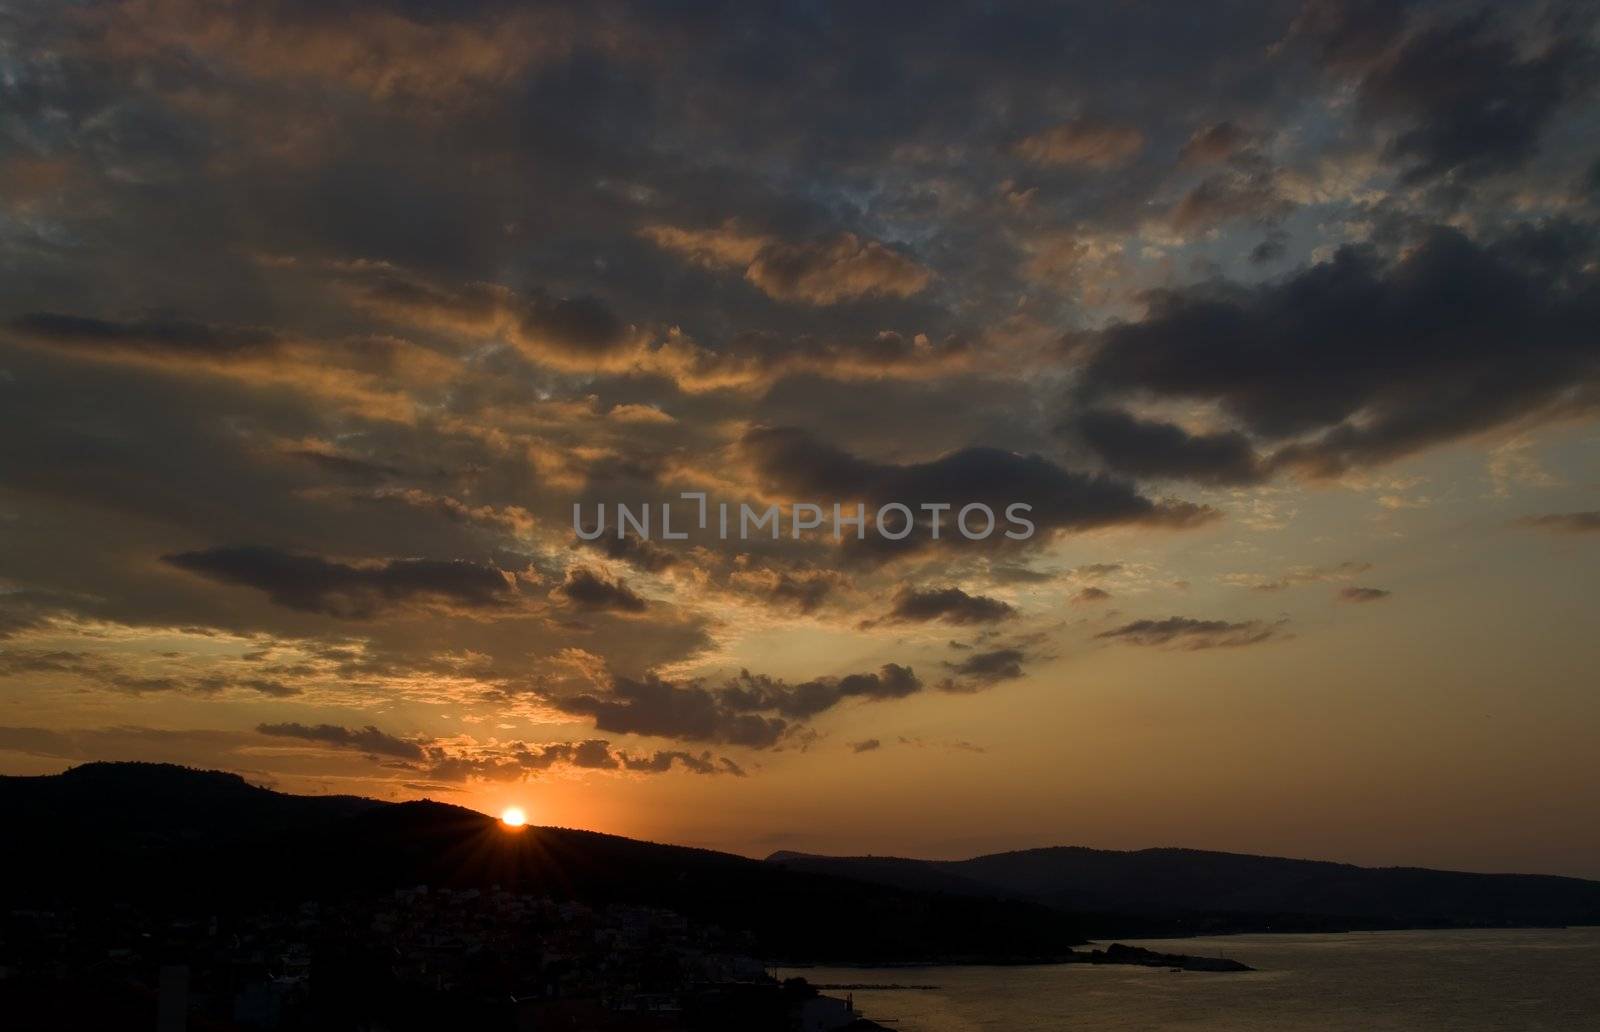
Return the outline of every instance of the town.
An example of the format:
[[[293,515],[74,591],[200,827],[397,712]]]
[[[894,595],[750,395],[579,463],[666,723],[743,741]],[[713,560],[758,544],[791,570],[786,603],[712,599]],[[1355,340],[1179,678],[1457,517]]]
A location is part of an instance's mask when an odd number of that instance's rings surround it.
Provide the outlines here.
[[[19,1027],[74,1027],[255,1030],[329,1028],[384,1032],[420,1029],[546,1030],[803,1030],[809,1032],[879,1029],[855,1011],[852,1000],[820,995],[802,979],[776,980],[748,936],[692,925],[673,911],[637,906],[591,906],[496,890],[418,887],[331,904],[308,901],[276,910],[236,914],[159,915],[130,904],[71,910],[11,910],[0,925],[0,1000]]]

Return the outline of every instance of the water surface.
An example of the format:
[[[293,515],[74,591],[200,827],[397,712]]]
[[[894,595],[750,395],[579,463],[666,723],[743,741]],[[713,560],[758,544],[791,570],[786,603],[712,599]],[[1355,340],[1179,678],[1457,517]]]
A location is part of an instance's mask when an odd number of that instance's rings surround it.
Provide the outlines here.
[[[1233,1032],[1511,1032],[1600,1030],[1600,928],[1583,929],[1351,933],[1334,935],[1255,935],[1128,942],[1167,952],[1229,956],[1261,969],[1247,974],[1171,973],[1165,969],[1077,965],[1015,967],[821,968],[785,971],[821,983],[886,983],[939,986],[938,990],[856,990],[857,1009],[904,1032],[1031,1032],[1035,1030]]]

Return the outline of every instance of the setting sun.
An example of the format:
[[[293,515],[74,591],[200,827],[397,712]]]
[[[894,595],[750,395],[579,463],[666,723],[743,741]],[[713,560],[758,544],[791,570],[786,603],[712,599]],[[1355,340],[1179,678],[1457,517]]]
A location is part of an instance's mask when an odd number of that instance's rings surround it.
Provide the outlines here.
[[[510,828],[520,828],[526,824],[526,813],[519,807],[508,807],[501,813],[501,820],[504,825]]]

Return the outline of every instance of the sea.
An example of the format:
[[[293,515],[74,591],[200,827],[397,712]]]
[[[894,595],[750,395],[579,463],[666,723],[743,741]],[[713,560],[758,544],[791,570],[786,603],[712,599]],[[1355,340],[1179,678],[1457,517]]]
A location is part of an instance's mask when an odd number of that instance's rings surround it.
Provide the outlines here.
[[[802,975],[814,984],[896,986],[901,988],[828,989],[827,996],[853,995],[856,1008],[867,1017],[902,1032],[1057,1032],[1162,1032],[1533,1032],[1600,1032],[1600,928],[1366,932],[1341,934],[1245,935],[1126,942],[1165,952],[1230,957],[1258,969],[1249,973],[1175,973],[1165,968],[1080,965],[784,969],[782,975]]]

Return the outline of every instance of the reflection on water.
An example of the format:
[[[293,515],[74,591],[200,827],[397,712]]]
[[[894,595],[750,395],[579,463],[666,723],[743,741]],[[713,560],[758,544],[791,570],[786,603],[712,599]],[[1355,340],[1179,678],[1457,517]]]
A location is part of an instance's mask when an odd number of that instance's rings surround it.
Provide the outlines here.
[[[1234,957],[1261,970],[1248,974],[1171,973],[1166,970],[1078,965],[995,968],[810,969],[790,972],[820,983],[936,985],[939,989],[855,990],[857,1008],[903,1032],[1182,1030],[1186,1032],[1374,1032],[1522,1032],[1600,1029],[1600,929],[1356,933],[1339,935],[1256,935],[1136,942],[1166,951]]]

